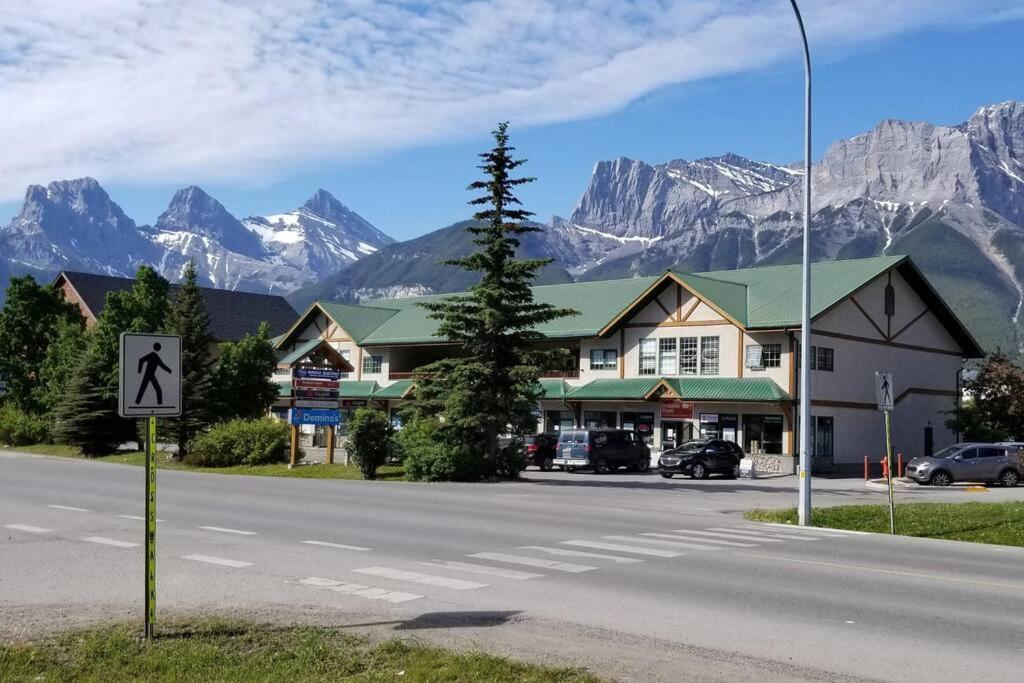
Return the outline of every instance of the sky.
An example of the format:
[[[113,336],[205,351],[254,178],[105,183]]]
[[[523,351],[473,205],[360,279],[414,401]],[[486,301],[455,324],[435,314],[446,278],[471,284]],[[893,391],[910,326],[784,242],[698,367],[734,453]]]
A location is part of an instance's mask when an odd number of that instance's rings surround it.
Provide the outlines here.
[[[198,183],[238,217],[291,211],[321,186],[395,239],[411,238],[469,216],[467,184],[477,178],[475,154],[489,147],[488,131],[500,120],[510,120],[512,139],[536,180],[519,194],[540,219],[570,215],[597,161],[625,156],[653,163],[732,152],[779,164],[801,157],[803,72],[797,26],[787,0],[493,0],[457,1],[289,0],[50,0],[7,7],[0,19],[0,224],[16,213],[27,186],[91,174],[138,223],[153,223],[177,188]],[[1024,0],[801,0],[815,67],[815,158],[834,140],[862,133],[886,117],[959,124],[981,105],[1024,98],[1019,42],[1024,32]]]

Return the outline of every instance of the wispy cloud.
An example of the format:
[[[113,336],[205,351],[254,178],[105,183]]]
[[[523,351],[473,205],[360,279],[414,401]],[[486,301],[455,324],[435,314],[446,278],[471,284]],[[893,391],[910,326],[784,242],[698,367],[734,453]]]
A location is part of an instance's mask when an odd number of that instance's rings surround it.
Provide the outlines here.
[[[499,0],[453,1],[289,0],[49,0],[4,7],[0,20],[0,201],[19,197],[28,183],[87,174],[121,182],[224,180],[252,182],[282,177],[308,163],[352,158],[485,130],[497,119],[507,118],[522,126],[602,115],[663,86],[759,68],[799,54],[794,22],[786,0]],[[1022,0],[804,0],[806,19],[816,51],[825,52],[931,26],[1024,18]]]

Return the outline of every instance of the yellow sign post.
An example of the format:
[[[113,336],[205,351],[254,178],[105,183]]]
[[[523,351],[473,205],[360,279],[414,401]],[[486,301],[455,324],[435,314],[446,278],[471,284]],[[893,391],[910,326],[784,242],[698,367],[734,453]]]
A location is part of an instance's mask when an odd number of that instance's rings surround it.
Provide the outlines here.
[[[156,618],[156,468],[156,418],[152,416],[148,418],[146,446],[145,542],[145,574],[146,578],[145,597],[145,613],[144,636],[147,640],[153,636],[153,628]]]
[[[893,377],[891,372],[875,371],[876,399],[878,409],[884,412],[885,422],[886,462],[887,483],[890,517],[890,533],[895,535],[895,519],[892,452],[891,439],[891,414],[894,407],[894,396]]]

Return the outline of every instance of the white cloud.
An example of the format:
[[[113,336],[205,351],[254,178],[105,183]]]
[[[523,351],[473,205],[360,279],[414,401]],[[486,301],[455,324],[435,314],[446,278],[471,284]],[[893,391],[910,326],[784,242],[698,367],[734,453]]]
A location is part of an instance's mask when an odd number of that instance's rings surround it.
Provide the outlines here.
[[[663,86],[763,67],[799,55],[795,24],[787,0],[499,0],[402,2],[289,0],[51,0],[7,6],[0,16],[0,201],[19,197],[27,184],[89,174],[115,182],[257,181],[283,177],[308,162],[345,159],[486,130],[499,118],[526,125],[577,119],[607,113]],[[1024,16],[1022,0],[803,0],[806,23],[817,54],[927,27],[1004,20]]]

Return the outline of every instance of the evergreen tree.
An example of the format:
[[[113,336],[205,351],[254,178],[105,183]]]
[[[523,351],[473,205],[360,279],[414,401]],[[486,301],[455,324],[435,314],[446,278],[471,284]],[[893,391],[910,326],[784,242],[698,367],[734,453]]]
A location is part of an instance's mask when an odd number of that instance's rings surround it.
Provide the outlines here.
[[[75,369],[87,346],[88,338],[80,317],[77,321],[59,320],[56,335],[47,348],[46,354],[40,368],[39,381],[35,393],[35,400],[46,412],[51,413],[58,407],[69,388]]]
[[[478,249],[470,255],[446,263],[480,274],[480,282],[464,293],[421,304],[439,324],[439,335],[461,344],[465,356],[441,360],[422,369],[429,374],[419,382],[413,404],[413,414],[441,417],[442,438],[462,450],[461,458],[471,457],[478,461],[480,476],[518,476],[518,468],[502,468],[499,459],[499,435],[510,431],[515,436],[535,430],[535,411],[540,394],[539,373],[556,361],[554,352],[537,351],[536,345],[544,336],[536,330],[539,325],[576,312],[534,301],[531,285],[539,269],[549,263],[550,259],[517,260],[515,256],[521,236],[541,229],[527,222],[532,213],[522,208],[513,191],[518,186],[535,180],[527,177],[513,178],[511,174],[526,161],[512,158],[506,123],[502,123],[492,132],[496,143],[490,151],[480,154],[485,179],[470,184],[469,189],[483,192],[469,203],[483,208],[474,214],[475,223],[468,228]]]
[[[189,440],[201,429],[211,422],[213,409],[213,366],[211,356],[214,341],[209,331],[209,320],[197,281],[197,272],[194,261],[189,261],[184,272],[184,281],[177,290],[166,325],[167,333],[181,336],[182,415],[169,421],[171,430],[178,444],[178,458],[186,458]]]
[[[216,374],[216,411],[218,419],[248,418],[253,419],[265,416],[278,396],[278,384],[271,379],[277,364],[276,353],[270,339],[270,326],[265,322],[260,324],[256,335],[248,334],[236,342],[225,342],[220,345],[220,354]]]
[[[40,372],[50,344],[58,335],[62,324],[84,325],[83,318],[77,305],[65,302],[62,291],[50,285],[39,285],[31,275],[11,279],[0,317],[0,374],[7,379],[6,400],[29,412],[40,413],[46,409],[39,401]]]

